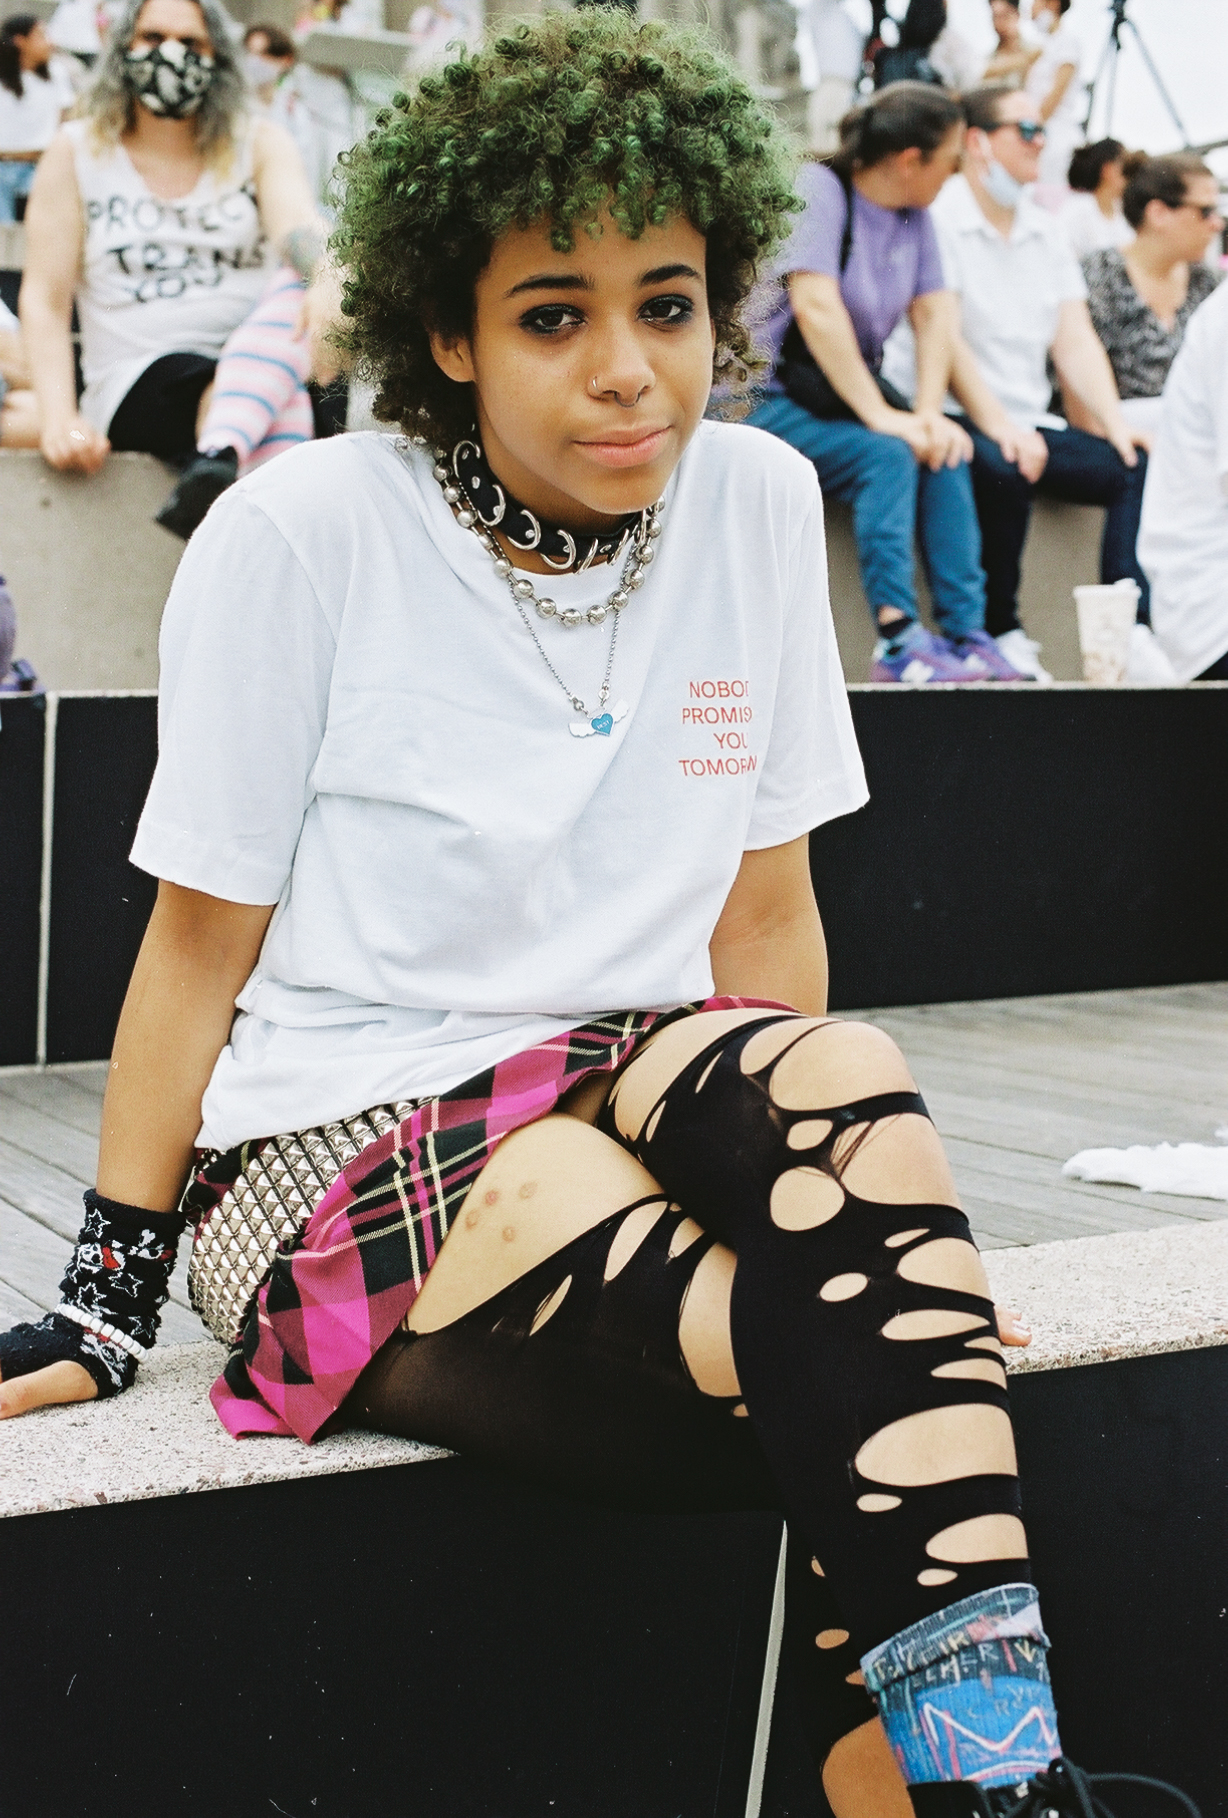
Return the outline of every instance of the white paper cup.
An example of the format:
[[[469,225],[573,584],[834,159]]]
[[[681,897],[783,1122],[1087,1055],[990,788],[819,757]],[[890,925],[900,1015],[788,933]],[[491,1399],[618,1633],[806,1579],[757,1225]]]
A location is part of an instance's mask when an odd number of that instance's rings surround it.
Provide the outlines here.
[[[1118,686],[1126,681],[1131,635],[1137,612],[1138,588],[1134,581],[1126,580],[1110,585],[1084,585],[1073,588],[1085,681],[1096,686]]]

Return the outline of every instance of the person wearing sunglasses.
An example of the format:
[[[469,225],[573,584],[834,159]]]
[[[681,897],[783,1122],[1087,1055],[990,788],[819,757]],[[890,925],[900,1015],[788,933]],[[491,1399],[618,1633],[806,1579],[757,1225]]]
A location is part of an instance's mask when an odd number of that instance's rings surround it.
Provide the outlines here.
[[[1009,663],[1046,682],[1037,647],[1019,623],[1017,596],[1022,555],[1034,493],[1108,508],[1100,563],[1103,582],[1132,577],[1145,599],[1147,583],[1134,549],[1145,464],[1146,434],[1127,425],[1111,366],[1088,313],[1086,285],[1057,219],[1032,201],[1026,190],[1036,179],[1045,129],[1027,92],[988,84],[963,99],[967,131],[963,174],[947,184],[932,209],[949,287],[960,295],[960,320],[952,366],[952,389],[965,414],[975,450],[972,470],[987,588],[986,626]],[[1099,427],[1099,434],[1075,428],[1051,411],[1050,356],[1061,382]]]

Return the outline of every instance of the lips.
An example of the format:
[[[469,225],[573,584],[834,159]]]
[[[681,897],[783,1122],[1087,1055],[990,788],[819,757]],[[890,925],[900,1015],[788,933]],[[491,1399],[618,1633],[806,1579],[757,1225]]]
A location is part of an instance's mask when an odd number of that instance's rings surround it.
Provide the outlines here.
[[[626,430],[597,439],[578,441],[575,446],[589,459],[607,468],[626,469],[649,464],[658,457],[664,448],[670,432],[668,427],[650,430]]]

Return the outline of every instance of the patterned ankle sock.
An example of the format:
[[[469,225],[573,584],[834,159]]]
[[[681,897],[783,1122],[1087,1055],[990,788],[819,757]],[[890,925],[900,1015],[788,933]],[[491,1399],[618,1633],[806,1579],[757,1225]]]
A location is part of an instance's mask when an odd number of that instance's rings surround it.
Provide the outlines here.
[[[1020,1782],[1046,1769],[1061,1750],[1047,1664],[1048,1640],[1042,1628],[1035,1587],[1020,1583],[1000,1586],[969,1597],[907,1628],[867,1654],[862,1661],[867,1688],[874,1698],[891,1747],[907,1783],[973,1781],[986,1788]]]

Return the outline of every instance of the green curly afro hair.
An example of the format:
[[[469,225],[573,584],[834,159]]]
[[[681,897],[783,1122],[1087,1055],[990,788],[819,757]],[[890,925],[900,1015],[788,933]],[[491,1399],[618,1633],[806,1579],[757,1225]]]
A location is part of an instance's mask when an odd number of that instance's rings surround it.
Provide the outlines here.
[[[604,204],[628,238],[681,214],[706,238],[708,300],[716,331],[715,377],[742,377],[755,360],[740,312],[764,255],[780,240],[796,203],[781,131],[715,46],[695,31],[639,22],[622,8],[594,8],[519,24],[473,54],[463,54],[380,115],[375,130],[346,156],[345,200],[332,247],[347,273],[341,343],[377,386],[375,413],[446,447],[466,433],[474,420],[470,388],[445,378],[432,359],[427,330],[465,336],[472,328],[474,286],[499,235],[510,229],[548,220],[555,249],[571,251],[577,231],[592,231]]]

